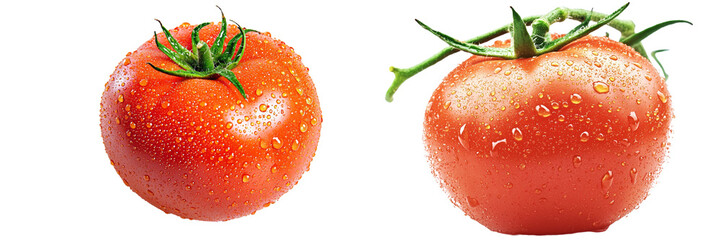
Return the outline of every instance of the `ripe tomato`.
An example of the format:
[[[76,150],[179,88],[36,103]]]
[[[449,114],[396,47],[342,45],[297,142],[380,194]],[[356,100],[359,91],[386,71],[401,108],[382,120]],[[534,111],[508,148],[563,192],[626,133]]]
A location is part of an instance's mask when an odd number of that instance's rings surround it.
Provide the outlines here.
[[[454,203],[472,218],[494,231],[515,234],[553,234],[583,231],[601,231],[637,207],[646,197],[660,170],[666,154],[670,122],[673,117],[670,96],[664,80],[645,58],[628,46],[604,37],[586,36],[567,45],[559,50],[531,58],[507,60],[492,57],[472,56],[451,72],[435,91],[427,107],[424,125],[426,146],[433,172]],[[511,41],[499,42],[493,47],[508,47]]]
[[[248,94],[246,99],[225,76],[207,79],[172,76],[161,72],[152,67],[175,70],[181,68],[159,49],[154,39],[149,40],[123,59],[110,77],[102,97],[100,118],[103,138],[110,161],[125,184],[146,201],[164,211],[184,218],[213,221],[227,220],[250,214],[273,203],[294,186],[308,168],[317,146],[322,118],[316,90],[306,68],[292,48],[268,34],[248,30],[245,37],[245,50],[237,65],[231,70]],[[196,26],[185,23],[168,32],[186,49],[192,49],[192,32]],[[200,41],[210,46],[224,28],[225,18],[222,23],[211,24],[201,28],[198,35]],[[227,29],[228,39],[240,33],[239,27],[231,26]],[[171,47],[165,35],[161,33],[157,38],[163,46]],[[222,47],[234,54],[234,48],[230,48],[225,38]]]

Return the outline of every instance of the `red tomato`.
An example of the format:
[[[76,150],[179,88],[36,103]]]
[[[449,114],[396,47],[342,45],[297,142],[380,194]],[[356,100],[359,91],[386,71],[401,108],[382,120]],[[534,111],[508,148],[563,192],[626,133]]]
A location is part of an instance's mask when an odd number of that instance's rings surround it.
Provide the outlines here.
[[[472,56],[449,74],[435,91],[427,107],[425,121],[425,142],[433,172],[454,203],[472,218],[494,231],[515,234],[553,234],[583,231],[601,231],[637,207],[646,197],[666,157],[670,122],[673,117],[670,98],[665,82],[648,60],[626,45],[603,37],[586,36],[558,50],[535,57],[511,60],[478,56]],[[507,47],[511,42],[496,42],[495,47]]]
[[[248,94],[246,100],[226,78],[208,79],[186,78],[168,75],[155,70],[150,65],[172,70],[181,68],[156,47],[154,38],[146,42],[119,63],[106,86],[101,103],[101,125],[104,142],[110,161],[125,184],[141,197],[161,210],[184,218],[213,221],[227,220],[254,213],[260,209],[268,206],[293,187],[308,169],[319,139],[322,117],[317,95],[307,69],[293,49],[269,34],[248,31],[244,53],[238,65],[231,69]],[[186,23],[169,31],[183,47],[191,50],[191,34],[195,26]],[[221,24],[210,24],[199,31],[200,40],[211,45],[221,29]],[[230,26],[225,44],[232,37],[240,32],[236,26]],[[162,32],[158,37],[161,44],[171,47]]]

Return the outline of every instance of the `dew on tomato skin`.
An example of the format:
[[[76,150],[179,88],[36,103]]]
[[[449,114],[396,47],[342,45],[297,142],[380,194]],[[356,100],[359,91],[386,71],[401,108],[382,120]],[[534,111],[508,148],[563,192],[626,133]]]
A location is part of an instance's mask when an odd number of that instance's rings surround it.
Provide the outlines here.
[[[147,86],[148,82],[148,80],[146,79],[142,79],[139,81],[139,85],[142,86]]]
[[[507,144],[507,140],[505,138],[500,140],[492,142],[491,152],[490,154],[495,157],[499,156],[497,151],[499,151],[501,147]]]
[[[135,129],[136,128],[136,124],[134,122],[130,122],[129,126],[130,126],[131,129]]]
[[[283,146],[283,142],[277,137],[273,137],[271,143],[272,141],[272,144],[273,148],[278,149],[279,149]]]
[[[550,110],[545,106],[543,105],[537,105],[535,108],[539,116],[545,117],[549,117],[551,114]]]
[[[572,94],[570,98],[571,102],[571,103],[576,104],[580,104],[582,100],[582,97],[578,94]]]
[[[605,136],[601,133],[599,133],[596,138],[598,141],[603,141],[605,140]]]
[[[296,138],[296,141],[295,139],[291,145],[291,149],[294,150],[298,150],[300,145],[299,146],[299,142]]]
[[[469,206],[471,207],[475,207],[479,206],[479,204],[478,200],[469,196],[468,195],[466,199],[467,201]]]
[[[586,131],[585,131],[581,133],[580,137],[580,141],[583,142],[587,142],[590,138],[590,134]]]
[[[120,103],[124,102],[124,97],[122,94],[118,96],[117,101]]]
[[[464,124],[460,127],[459,132],[457,138],[462,147],[466,149],[469,149],[468,143],[464,136],[464,135],[466,128],[466,124]]]
[[[245,183],[249,182],[250,180],[250,175],[247,174],[243,174],[241,178],[242,182]]]
[[[520,129],[516,127],[517,128],[513,128],[512,131],[513,138],[517,141],[521,141],[523,139],[523,135]]]
[[[631,131],[636,131],[638,128],[640,124],[640,122],[635,112],[632,111],[627,118],[629,125]]]
[[[668,99],[667,99],[666,95],[662,92],[661,91],[657,91],[657,95],[659,99],[662,103],[666,103]]]
[[[631,168],[629,173],[630,173],[631,180],[632,184],[635,184],[637,179],[638,172],[636,168]]]
[[[308,127],[306,123],[305,122],[301,122],[299,127],[300,131],[304,133],[305,132],[308,130]]]
[[[604,175],[601,180],[601,185],[604,192],[607,192],[610,188],[613,182],[613,174],[611,170],[608,170]]]
[[[581,165],[582,159],[580,155],[577,155],[572,158],[572,162],[574,167],[577,168]]]
[[[269,143],[262,139],[259,140],[259,145],[262,149],[266,149],[269,148],[270,144],[269,146]]]
[[[594,82],[593,85],[594,90],[598,93],[608,93],[609,91],[609,87],[606,83],[598,81],[596,82]]]
[[[163,101],[161,104],[161,107],[164,108],[168,108],[170,105],[171,104],[167,101]]]

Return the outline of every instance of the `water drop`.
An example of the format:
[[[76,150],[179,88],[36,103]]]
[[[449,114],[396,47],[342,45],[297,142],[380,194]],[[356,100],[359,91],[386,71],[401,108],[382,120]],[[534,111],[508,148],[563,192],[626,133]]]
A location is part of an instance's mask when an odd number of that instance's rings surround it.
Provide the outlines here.
[[[632,131],[636,131],[638,128],[640,123],[637,116],[635,112],[632,111],[627,118],[628,120],[629,126],[631,130]]]
[[[139,85],[142,86],[147,86],[148,82],[148,80],[146,79],[142,79],[139,81]]]
[[[251,177],[247,174],[243,174],[242,177],[242,182],[246,183],[249,182],[250,178]]]
[[[300,127],[299,127],[301,132],[306,132],[308,130],[308,126],[307,125],[305,122],[301,122]]]
[[[572,160],[573,164],[574,167],[577,168],[581,165],[582,160],[581,156],[577,155],[575,156],[574,156]]]
[[[462,147],[466,148],[464,149],[469,149],[469,145],[467,141],[464,136],[466,125],[467,124],[463,124],[460,128],[458,136],[457,135],[458,140]]]
[[[505,138],[494,142],[492,142],[491,156],[498,157],[498,153],[497,152],[502,146],[507,144],[507,140]]]
[[[601,180],[601,185],[604,192],[607,192],[610,188],[613,182],[613,175],[612,171],[609,170],[607,173],[605,173]]]
[[[636,168],[631,168],[630,173],[631,180],[632,184],[635,184],[637,179],[638,172]]]
[[[666,103],[668,99],[667,98],[665,94],[660,91],[657,91],[657,95],[659,99],[662,103]]]
[[[294,140],[291,146],[291,149],[294,150],[298,150],[299,148],[299,142],[296,138],[296,140]]]
[[[512,131],[513,138],[517,141],[521,141],[523,139],[523,135],[520,129],[516,127],[517,128],[513,128]]]
[[[255,93],[256,93],[257,96],[261,96],[263,93],[264,92],[260,89],[256,89]]]
[[[283,145],[282,141],[277,137],[273,137],[272,142],[272,144],[273,148],[278,149],[280,149]]]
[[[572,94],[570,98],[572,103],[574,104],[578,104],[581,103],[582,99],[582,97],[578,94]]]
[[[605,93],[609,92],[609,87],[607,84],[603,82],[597,81],[598,82],[594,82],[593,85],[594,90],[598,93]]]
[[[259,110],[262,112],[266,112],[268,108],[268,105],[264,104],[260,104],[259,106]]]
[[[545,106],[543,105],[537,105],[535,108],[539,116],[545,117],[549,117],[551,114],[550,110]]]
[[[590,134],[587,132],[585,131],[581,133],[580,137],[580,141],[583,142],[587,142],[589,140]]]
[[[467,197],[467,201],[470,207],[476,207],[480,204],[479,203],[476,199],[469,196]]]

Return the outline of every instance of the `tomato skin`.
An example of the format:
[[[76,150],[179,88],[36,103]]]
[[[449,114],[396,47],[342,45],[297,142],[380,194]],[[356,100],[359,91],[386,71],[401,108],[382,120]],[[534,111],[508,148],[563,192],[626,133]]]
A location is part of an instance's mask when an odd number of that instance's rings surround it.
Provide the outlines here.
[[[672,115],[671,101],[664,80],[647,60],[625,45],[605,38],[587,36],[568,45],[558,51],[527,59],[505,60],[474,55],[451,72],[435,91],[427,107],[424,125],[426,146],[432,171],[454,204],[475,220],[494,231],[512,234],[559,234],[586,231],[601,231],[637,207],[646,197],[660,170],[666,154]],[[496,47],[507,47],[510,41],[495,43]],[[607,85],[608,92],[599,82]]]
[[[275,202],[282,195],[294,186],[308,168],[315,152],[320,134],[322,116],[315,88],[306,68],[291,47],[265,33],[248,32],[247,45],[239,65],[233,69],[248,95],[247,101],[228,80],[188,79],[167,75],[152,69],[147,63],[170,70],[181,69],[157,48],[153,39],[146,42],[120,62],[111,76],[102,97],[100,118],[102,135],[110,161],[125,184],[146,201],[164,211],[184,218],[212,221],[227,220],[250,214]],[[186,23],[170,31],[186,49],[190,47],[191,31],[195,26]],[[212,45],[220,29],[220,24],[212,24],[200,30],[200,40]],[[240,30],[234,26],[229,26],[226,42]],[[163,45],[170,46],[161,33],[159,39]]]

